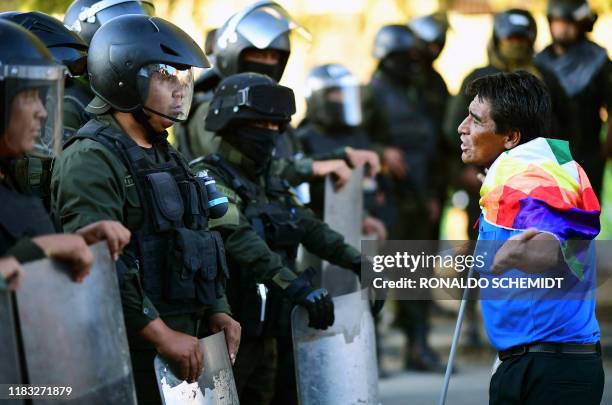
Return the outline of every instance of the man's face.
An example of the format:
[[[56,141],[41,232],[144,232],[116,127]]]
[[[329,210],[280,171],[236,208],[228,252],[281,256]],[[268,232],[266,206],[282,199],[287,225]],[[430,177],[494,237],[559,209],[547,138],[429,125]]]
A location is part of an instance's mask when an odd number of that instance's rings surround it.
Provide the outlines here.
[[[506,150],[505,144],[508,137],[496,133],[496,126],[491,117],[491,107],[489,102],[476,96],[470,104],[468,116],[464,120],[459,126],[458,131],[461,139],[462,161],[467,164],[488,167],[500,154]]]
[[[153,110],[173,118],[177,118],[182,111],[183,107],[183,100],[186,95],[187,89],[176,77],[162,74],[163,73],[154,72],[149,83],[149,90],[145,106]],[[172,126],[174,121],[155,114],[151,114],[149,121],[156,131],[160,132]]]
[[[268,65],[276,65],[280,63],[281,55],[279,51],[274,49],[246,49],[242,55],[243,60],[246,62],[256,63]]]
[[[570,20],[558,18],[554,18],[550,20],[550,28],[551,34],[555,42],[562,44],[570,44],[574,42],[578,39],[579,33],[579,29],[578,25],[574,22]]]
[[[9,157],[19,156],[33,149],[36,138],[40,136],[45,120],[47,116],[47,112],[40,97],[39,89],[28,89],[17,93],[12,102],[10,112],[7,130],[0,139],[0,155]]]

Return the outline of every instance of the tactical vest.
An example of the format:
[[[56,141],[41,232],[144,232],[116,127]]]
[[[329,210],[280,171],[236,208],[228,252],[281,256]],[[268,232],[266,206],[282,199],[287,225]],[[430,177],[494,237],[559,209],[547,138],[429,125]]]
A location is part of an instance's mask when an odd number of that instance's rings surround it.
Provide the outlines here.
[[[211,305],[223,294],[228,272],[222,240],[218,232],[208,230],[208,198],[204,181],[192,175],[187,165],[178,152],[168,145],[169,162],[157,164],[146,158],[145,151],[124,133],[114,131],[108,125],[96,120],[90,120],[65,146],[78,139],[90,139],[102,144],[117,156],[128,170],[133,180],[142,206],[143,222],[137,229],[131,229],[132,241],[122,257],[128,268],[138,267],[144,291],[162,316],[198,312],[204,307]]]
[[[205,163],[217,169],[220,175],[240,197],[243,205],[241,209],[254,230],[267,244],[270,249],[281,256],[285,266],[296,272],[296,260],[298,247],[303,236],[303,232],[299,225],[289,185],[286,181],[271,176],[267,178],[264,192],[259,191],[256,185],[239,174],[230,164],[217,154],[213,154],[204,158]],[[228,289],[228,298],[234,314],[241,324],[243,333],[247,336],[254,337],[264,336],[269,337],[290,336],[290,316],[293,305],[276,286],[269,289],[265,303],[265,316],[262,322],[262,298],[258,291],[258,284],[250,274],[249,269],[241,269],[237,262],[229,256],[228,261],[232,281]]]
[[[394,85],[386,80],[375,78],[370,85],[373,90],[381,110],[385,114],[389,128],[390,146],[398,147],[403,151],[409,168],[408,179],[411,187],[418,191],[422,191],[427,188],[429,180],[429,166],[435,152],[439,136],[434,119],[424,98],[419,95],[413,100],[409,100],[409,89],[404,86]]]
[[[22,237],[33,237],[42,235],[56,233],[49,215],[43,206],[39,198],[34,196],[21,193],[10,187],[0,183],[0,201],[2,201],[2,209],[0,212],[0,227],[2,230],[0,237],[0,257],[4,254],[9,247]]]

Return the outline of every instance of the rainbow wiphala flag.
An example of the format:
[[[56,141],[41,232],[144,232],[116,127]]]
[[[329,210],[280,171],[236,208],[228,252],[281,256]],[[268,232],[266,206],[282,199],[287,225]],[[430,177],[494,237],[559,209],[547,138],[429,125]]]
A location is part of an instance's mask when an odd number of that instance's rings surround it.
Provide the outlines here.
[[[600,206],[598,200],[582,167],[572,159],[567,141],[544,138],[537,138],[501,154],[490,167],[480,191],[480,204],[485,220],[497,226],[513,230],[522,230],[533,228],[553,234],[560,240],[566,261],[573,271],[582,279],[582,268],[581,261],[574,252],[570,252],[568,241],[575,240],[593,240],[600,231]]]

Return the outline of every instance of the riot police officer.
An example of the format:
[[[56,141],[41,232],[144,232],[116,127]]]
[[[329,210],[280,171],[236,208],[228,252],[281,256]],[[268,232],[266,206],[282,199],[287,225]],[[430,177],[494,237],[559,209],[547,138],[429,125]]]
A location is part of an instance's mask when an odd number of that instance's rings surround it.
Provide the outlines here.
[[[190,158],[194,158],[217,151],[219,141],[213,134],[205,129],[204,122],[214,90],[221,79],[230,75],[243,72],[253,72],[267,75],[276,81],[280,81],[285,69],[291,51],[290,36],[294,31],[308,39],[309,33],[302,27],[278,4],[272,1],[258,1],[230,17],[216,32],[214,48],[215,58],[215,68],[204,74],[199,80],[202,93],[196,98],[200,104],[194,107],[194,112],[186,125],[179,126],[175,132],[181,152]],[[304,157],[292,128],[289,125],[282,135],[277,139],[274,170],[295,186],[317,177],[324,177],[329,174],[334,179],[336,187],[340,188],[349,180],[351,171],[348,167],[364,164],[366,158],[358,150],[342,151],[338,154],[329,154],[316,161],[310,157]]]
[[[590,40],[587,35],[591,31],[598,15],[590,8],[587,0],[549,0],[547,10],[549,26],[553,42],[536,56],[536,61],[553,72],[560,82],[571,103],[576,115],[580,120],[580,125],[571,133],[567,134],[574,156],[580,161],[588,175],[596,194],[601,195],[605,158],[600,138],[603,123],[600,114],[600,109],[606,108],[609,118],[612,114],[612,64],[605,49]],[[612,126],[608,117],[608,143],[612,146]]]
[[[206,191],[206,179],[192,176],[184,159],[167,143],[165,130],[188,115],[193,89],[192,67],[209,67],[205,54],[190,37],[176,26],[162,19],[141,15],[124,15],[103,24],[91,40],[88,67],[92,91],[97,95],[87,108],[96,118],[91,120],[69,141],[54,168],[52,180],[52,203],[64,230],[71,230],[100,219],[112,219],[122,222],[135,235],[118,263],[121,293],[139,403],[161,403],[153,368],[153,358],[158,353],[167,359],[182,379],[193,381],[202,373],[202,357],[196,338],[201,317],[205,316],[211,330],[226,329],[230,354],[236,355],[240,326],[228,316],[229,311],[224,292],[226,269],[221,237],[208,229],[208,219],[223,203],[223,196],[216,199]]]
[[[296,403],[295,375],[293,371],[289,314],[293,305],[300,305],[308,310],[311,327],[325,329],[334,323],[333,301],[325,289],[317,288],[312,283],[312,270],[296,273],[296,254],[300,243],[311,252],[330,262],[357,272],[360,268],[361,256],[359,252],[345,243],[343,236],[332,230],[309,210],[300,205],[290,190],[287,182],[270,172],[270,165],[276,137],[283,131],[295,110],[294,96],[291,89],[279,85],[269,77],[253,73],[242,73],[222,79],[212,100],[205,127],[221,138],[218,154],[191,162],[194,171],[208,170],[216,177],[219,190],[228,196],[230,204],[227,214],[211,223],[223,236],[232,274],[229,290],[230,303],[243,328],[243,345],[236,361],[235,372],[241,403],[270,404],[274,395],[279,403],[287,404]],[[277,373],[282,374],[283,385],[274,388]],[[289,347],[277,350],[280,341],[289,341]],[[279,367],[280,361],[289,361],[289,367]]]
[[[104,23],[117,16],[128,14],[154,15],[155,9],[152,1],[142,0],[123,0],[113,1],[91,0],[74,0],[65,12],[63,23],[66,27],[77,34],[88,46],[94,34]],[[94,116],[86,111],[87,106],[94,96],[89,86],[87,74],[84,70],[81,74],[72,73],[72,78],[66,84],[64,99],[64,115],[65,137],[73,134]]]
[[[429,94],[427,77],[425,73],[425,44],[408,26],[399,24],[383,26],[378,32],[374,42],[373,54],[379,63],[364,94],[364,126],[371,139],[373,148],[380,153],[384,176],[379,183],[384,194],[384,205],[380,211],[386,214],[383,218],[388,227],[390,239],[413,240],[430,240],[434,238],[434,225],[439,214],[432,173],[435,165],[437,148],[441,130],[438,112],[443,109],[437,105],[438,96]],[[403,329],[407,336],[406,366],[417,369],[442,371],[443,367],[427,342],[430,301],[417,301],[405,302],[399,301],[396,323]]]
[[[72,92],[74,87],[84,86],[77,77],[86,73],[87,51],[87,46],[77,34],[67,29],[62,22],[53,17],[40,12],[6,12],[0,14],[0,18],[6,19],[22,26],[38,37],[45,45],[57,63],[62,64],[67,67],[64,82],[64,120],[72,121],[69,111],[77,111],[67,106],[74,101],[72,95],[66,95],[66,92]],[[31,156],[27,156],[16,161],[16,179],[19,183],[21,189],[40,196],[47,208],[49,207],[50,191],[50,179],[52,163],[52,159]],[[64,140],[75,132],[75,128],[64,127]]]
[[[0,36],[4,39],[0,45],[0,63],[3,67],[0,76],[0,196],[4,206],[0,214],[0,256],[14,257],[17,261],[24,263],[42,258],[46,256],[68,262],[76,280],[80,281],[89,273],[93,258],[87,244],[107,238],[112,255],[118,255],[131,236],[118,222],[96,222],[87,227],[75,228],[77,235],[56,234],[53,224],[40,199],[25,192],[16,180],[16,161],[28,152],[41,157],[53,156],[57,150],[57,144],[61,139],[61,102],[64,74],[64,67],[56,63],[41,41],[21,26],[4,20],[0,20]]]
[[[378,172],[379,161],[377,153],[368,150],[369,146],[369,140],[361,125],[362,121],[361,86],[357,78],[344,66],[337,64],[326,64],[312,68],[306,80],[306,92],[307,110],[305,119],[299,124],[296,134],[306,154],[312,157],[319,158],[332,153],[339,155],[347,148],[361,150],[365,153],[371,154],[369,161],[375,164],[373,171]],[[322,218],[323,207],[323,182],[315,180],[311,185],[311,200],[309,207]],[[375,234],[381,239],[386,239],[386,229],[383,223],[372,215],[365,215],[363,221],[363,229],[366,234]],[[364,193],[367,211],[375,207],[371,204],[375,197],[376,188],[374,179],[363,180],[368,192]]]

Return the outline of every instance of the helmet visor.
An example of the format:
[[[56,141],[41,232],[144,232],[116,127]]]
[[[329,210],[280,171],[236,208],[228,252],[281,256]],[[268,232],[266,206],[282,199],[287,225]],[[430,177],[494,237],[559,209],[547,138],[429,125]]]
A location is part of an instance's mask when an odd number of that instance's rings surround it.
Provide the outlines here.
[[[346,75],[345,76],[333,78],[323,78],[314,76],[307,79],[306,88],[306,96],[308,100],[316,93],[320,94],[327,111],[337,116],[334,121],[350,126],[356,126],[360,125],[362,121],[361,94],[359,82],[353,75]]]
[[[236,41],[236,32],[249,40],[254,46],[260,49],[268,48],[272,42],[282,34],[290,31],[294,31],[298,33],[308,41],[310,41],[311,37],[310,33],[290,16],[287,11],[278,4],[270,1],[259,1],[232,16],[223,30],[223,31],[217,34],[217,47],[224,48],[231,42]]]
[[[143,107],[147,110],[166,118],[176,122],[186,121],[191,105],[194,86],[194,79],[193,68],[181,69],[165,64],[150,64],[141,68],[137,75],[137,83]]]
[[[0,65],[0,77],[5,83],[5,93],[3,99],[7,101],[4,111],[5,121],[4,136],[10,137],[9,142],[17,142],[23,147],[18,151],[22,154],[26,152],[39,157],[54,157],[61,149],[63,127],[62,123],[63,111],[63,89],[65,68],[61,66]],[[28,141],[33,141],[30,147]]]
[[[265,115],[286,117],[289,118],[296,112],[294,93],[290,88],[278,85],[254,85],[239,91],[237,97],[237,106],[246,106],[257,112]]]

